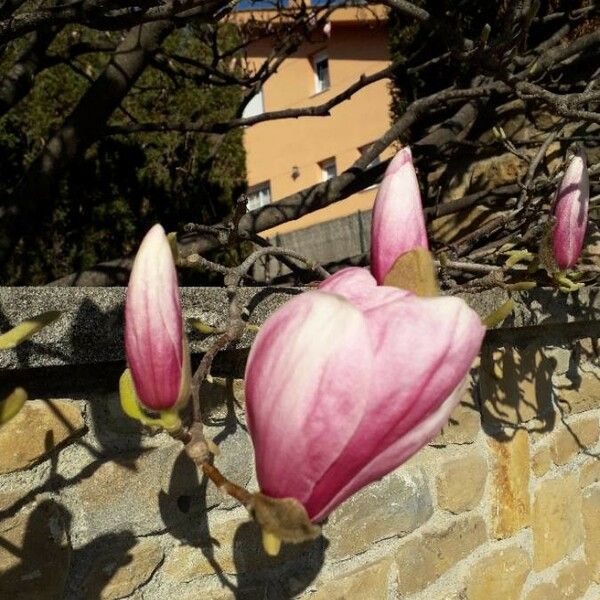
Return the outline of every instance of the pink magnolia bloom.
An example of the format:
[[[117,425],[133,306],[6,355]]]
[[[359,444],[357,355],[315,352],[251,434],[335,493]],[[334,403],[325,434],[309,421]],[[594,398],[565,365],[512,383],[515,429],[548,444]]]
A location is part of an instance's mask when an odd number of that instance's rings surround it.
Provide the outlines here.
[[[144,407],[153,411],[172,409],[187,400],[189,395],[189,355],[183,329],[181,302],[176,270],[170,245],[163,228],[157,224],[151,228],[142,241],[131,272],[125,306],[125,343],[127,360],[139,400]]]
[[[420,298],[403,290],[379,285],[366,269],[348,268],[325,280],[318,290],[298,295],[275,312],[261,328],[251,350],[246,369],[246,399],[248,423],[255,449],[258,480],[262,493],[275,498],[293,497],[302,503],[313,523],[321,520],[350,495],[398,467],[439,432],[463,393],[465,378],[481,344],[485,330],[477,314],[458,298]]]
[[[332,26],[331,22],[327,21],[323,27],[323,34],[328,38],[332,37],[331,36]]]
[[[389,165],[379,188],[373,208],[371,234],[371,270],[378,283],[382,283],[389,270],[400,255],[417,247],[428,249],[428,244],[420,192],[413,164],[411,151],[408,146],[399,151]]]
[[[579,150],[569,163],[558,190],[554,212],[556,220],[552,238],[553,254],[558,267],[563,270],[573,267],[579,258],[582,249],[588,221],[589,187],[589,179],[584,151]]]

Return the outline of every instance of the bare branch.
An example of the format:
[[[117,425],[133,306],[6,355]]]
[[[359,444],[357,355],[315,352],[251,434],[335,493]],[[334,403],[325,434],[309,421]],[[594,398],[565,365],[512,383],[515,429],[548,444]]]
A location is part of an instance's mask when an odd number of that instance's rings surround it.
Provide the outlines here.
[[[139,123],[122,126],[114,126],[106,128],[106,134],[109,135],[140,132],[160,132],[173,131],[223,134],[235,128],[254,125],[262,122],[303,117],[317,117],[329,115],[332,108],[351,98],[356,92],[377,81],[390,77],[400,65],[395,63],[369,76],[363,75],[355,82],[346,89],[320,105],[267,112],[255,116],[230,120],[218,123],[208,124],[193,122],[163,122]]]

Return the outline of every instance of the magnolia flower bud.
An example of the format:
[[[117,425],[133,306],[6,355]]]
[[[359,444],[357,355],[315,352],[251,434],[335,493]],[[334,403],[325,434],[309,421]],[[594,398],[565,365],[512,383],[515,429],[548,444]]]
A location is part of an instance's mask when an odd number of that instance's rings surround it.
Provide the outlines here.
[[[562,271],[574,266],[580,256],[586,231],[588,218],[589,190],[589,179],[584,151],[579,150],[571,160],[567,168],[557,193],[554,213],[556,221],[552,236],[552,246],[553,254],[556,264]]]
[[[373,207],[371,234],[371,271],[379,284],[382,284],[385,277],[396,260],[400,255],[417,247],[428,249],[428,244],[420,192],[412,160],[412,156],[409,146],[398,152],[387,168]]]
[[[170,245],[162,227],[157,224],[148,232],[143,240],[135,259],[128,286],[125,309],[125,338],[126,356],[138,399],[142,406],[152,411],[165,411],[179,406],[188,400],[190,389],[190,371],[189,354],[183,328],[181,302],[175,265]]]
[[[353,493],[399,466],[438,433],[461,398],[467,373],[480,347],[485,330],[477,314],[458,298],[420,298],[402,290],[379,286],[365,269],[350,268],[324,281],[319,290],[298,295],[273,314],[263,325],[250,352],[246,370],[246,404],[249,430],[255,447],[257,475],[262,494],[274,498],[293,498],[302,503],[311,522],[317,523]]]

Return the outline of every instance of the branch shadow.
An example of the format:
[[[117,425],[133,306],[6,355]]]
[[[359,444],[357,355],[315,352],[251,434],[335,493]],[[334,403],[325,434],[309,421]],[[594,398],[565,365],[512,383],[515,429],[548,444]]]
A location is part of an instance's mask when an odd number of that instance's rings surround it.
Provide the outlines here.
[[[228,589],[236,599],[271,598],[291,598],[307,587],[320,571],[324,560],[324,553],[327,543],[323,538],[305,544],[284,546],[280,555],[276,557],[267,556],[262,547],[260,530],[254,522],[248,521],[236,525],[240,519],[234,519],[235,533],[226,527],[214,526],[211,511],[218,508],[230,509],[235,507],[198,469],[185,452],[181,452],[173,466],[167,492],[161,493],[158,500],[162,519],[168,532],[188,546],[196,548],[224,588]],[[246,427],[242,419],[243,401],[235,397],[233,378],[227,378],[224,386],[204,384],[202,391],[204,423],[209,429],[220,428],[213,438],[214,444],[221,445],[235,436],[247,438]]]
[[[0,588],[3,597],[15,600],[30,600],[42,596],[46,598],[68,598],[86,600],[99,600],[104,597],[103,591],[108,585],[116,570],[129,564],[131,557],[128,552],[136,545],[136,538],[129,530],[100,536],[84,546],[75,550],[71,549],[69,535],[72,518],[70,513],[60,502],[46,498],[35,502],[31,512],[26,516],[21,513],[5,521],[0,529],[0,557],[3,565],[9,565],[0,574]],[[109,563],[96,563],[99,556],[110,556]],[[21,522],[26,518],[26,523]]]
[[[499,441],[509,441],[516,430],[524,428],[531,432],[542,433],[552,431],[556,423],[556,415],[553,396],[552,377],[557,364],[554,358],[546,356],[542,348],[535,345],[520,347],[508,345],[498,347],[490,344],[483,344],[481,355],[481,364],[479,372],[479,400],[482,417],[482,424],[486,433]]]
[[[483,427],[487,434],[499,441],[509,441],[519,428],[536,435],[552,432],[560,427],[570,434],[581,453],[598,459],[600,455],[589,448],[594,442],[584,443],[568,418],[598,407],[599,400],[592,387],[584,387],[584,377],[594,381],[600,379],[591,367],[598,364],[598,344],[593,324],[597,291],[591,289],[584,295],[577,294],[565,299],[545,290],[541,292],[547,301],[539,304],[547,316],[537,328],[535,335],[531,335],[530,327],[522,327],[520,340],[518,329],[510,342],[506,339],[490,340],[482,346],[478,388]],[[568,358],[557,360],[561,352],[569,352]],[[567,318],[572,314],[577,316],[579,323]],[[587,337],[590,343],[581,342]]]

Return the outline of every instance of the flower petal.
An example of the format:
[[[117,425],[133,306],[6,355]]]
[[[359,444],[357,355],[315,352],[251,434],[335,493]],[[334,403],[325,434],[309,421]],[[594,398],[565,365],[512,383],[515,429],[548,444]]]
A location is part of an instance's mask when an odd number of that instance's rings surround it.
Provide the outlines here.
[[[376,281],[367,269],[356,267],[348,267],[337,272],[319,284],[319,290],[338,294],[344,297],[356,307],[362,311],[368,310],[372,306],[379,306],[387,300],[392,300],[412,294],[408,291],[386,286],[378,286]]]
[[[397,455],[399,462],[392,464],[375,460],[380,454],[384,454],[404,436],[408,435],[438,411],[466,375],[480,347],[485,331],[477,314],[458,298],[421,298],[406,296],[392,300],[381,295],[382,303],[369,309],[365,314],[368,323],[375,360],[371,397],[363,419],[342,454],[323,477],[305,506],[321,519],[341,501],[365,485],[379,478],[404,460],[402,452]],[[379,463],[390,467],[384,473],[377,467]],[[421,447],[430,440],[422,437]]]
[[[427,416],[415,426],[380,453],[336,494],[314,519],[315,523],[322,519],[347,498],[366,485],[383,477],[405,462],[434,438],[442,429],[446,425],[453,410],[459,403],[465,392],[467,387],[465,378],[441,405],[438,409]]]
[[[271,497],[294,497],[302,503],[308,498],[315,484],[336,459],[351,437],[362,417],[371,382],[373,358],[370,349],[366,322],[361,313],[340,296],[314,291],[297,296],[274,313],[261,328],[252,347],[246,369],[246,400],[248,424],[255,448],[257,473],[261,491]]]

